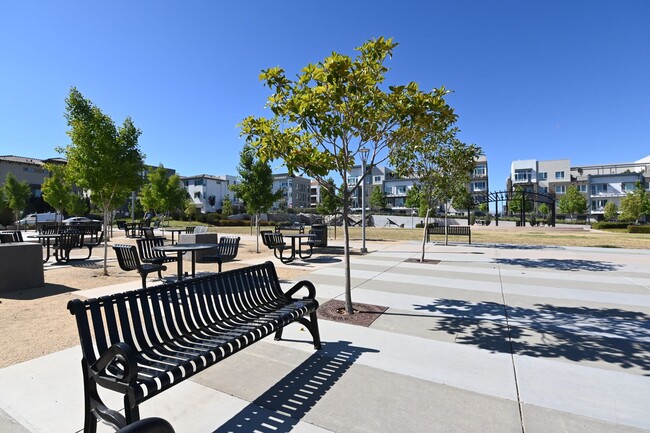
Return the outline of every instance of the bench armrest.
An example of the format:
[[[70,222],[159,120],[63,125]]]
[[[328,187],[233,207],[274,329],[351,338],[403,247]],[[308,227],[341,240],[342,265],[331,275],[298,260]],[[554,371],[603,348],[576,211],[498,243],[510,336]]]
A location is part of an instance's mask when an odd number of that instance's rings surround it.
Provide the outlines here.
[[[107,351],[102,354],[97,361],[90,366],[91,371],[96,375],[103,375],[101,374],[110,364],[118,363],[123,366],[124,374],[121,376],[115,376],[115,378],[119,383],[134,384],[137,378],[137,367],[136,352],[127,344],[123,342],[118,342],[110,347]]]
[[[315,299],[316,295],[315,286],[311,282],[306,280],[302,280],[297,283],[290,289],[285,293],[285,297],[290,298],[299,290],[303,288],[307,288],[308,292],[308,296],[304,296],[303,299]]]

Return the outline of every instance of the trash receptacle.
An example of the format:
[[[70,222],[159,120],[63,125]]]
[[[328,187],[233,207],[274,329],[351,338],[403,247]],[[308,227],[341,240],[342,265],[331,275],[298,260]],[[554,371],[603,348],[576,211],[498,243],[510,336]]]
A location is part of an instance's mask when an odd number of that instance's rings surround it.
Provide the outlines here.
[[[311,227],[312,234],[316,235],[315,244],[316,246],[327,247],[328,243],[328,230],[327,225],[323,224],[313,224]]]

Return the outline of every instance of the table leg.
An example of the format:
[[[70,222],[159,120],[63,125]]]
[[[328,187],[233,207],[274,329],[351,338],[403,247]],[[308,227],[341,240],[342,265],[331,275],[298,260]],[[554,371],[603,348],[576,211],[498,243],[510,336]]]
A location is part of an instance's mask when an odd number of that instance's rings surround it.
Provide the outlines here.
[[[192,250],[191,253],[192,272],[192,278],[196,277],[195,276],[195,257],[196,251]]]
[[[183,252],[178,250],[177,255],[177,280],[180,281],[183,279]]]

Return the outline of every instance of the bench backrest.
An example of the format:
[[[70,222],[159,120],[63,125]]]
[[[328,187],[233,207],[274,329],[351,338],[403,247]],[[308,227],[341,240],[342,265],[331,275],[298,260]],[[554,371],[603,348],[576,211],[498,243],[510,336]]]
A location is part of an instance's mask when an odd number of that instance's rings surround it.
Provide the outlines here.
[[[141,269],[141,264],[136,247],[132,245],[115,244],[113,247],[117,257],[118,263],[121,269],[126,271],[139,270]]]
[[[152,227],[142,227],[141,231],[145,239],[151,239],[155,237],[154,232]]]
[[[112,345],[120,341],[125,342],[135,350],[143,350],[205,326],[209,323],[219,322],[224,327],[232,326],[232,322],[241,323],[240,319],[232,321],[228,318],[244,317],[246,311],[284,297],[273,263],[267,262],[262,264],[162,285],[86,300],[73,299],[68,304],[68,308],[76,319],[85,362],[92,363]]]
[[[276,248],[280,246],[284,246],[285,244],[282,233],[276,233],[270,232],[272,233],[265,233],[266,243],[266,245],[270,248]]]
[[[156,237],[152,238],[141,238],[136,240],[138,252],[141,258],[146,259],[164,258],[167,256],[163,253],[165,252],[154,250],[154,247],[163,246],[164,244],[164,238],[160,237]]]
[[[43,224],[40,228],[39,233],[42,234],[57,234],[65,227],[55,223],[51,224]]]
[[[273,233],[273,231],[269,230],[260,230],[260,234],[262,239],[263,244],[268,247],[269,246],[266,239],[266,235],[269,234]]]
[[[187,226],[185,230],[185,233],[188,234],[193,234],[195,229],[195,226]]]
[[[21,230],[14,230],[12,231],[4,231],[1,233],[0,240],[3,243],[22,242],[24,241]]]
[[[64,250],[69,250],[75,248],[81,248],[83,240],[83,232],[79,231],[75,229],[65,229],[60,232],[60,236],[57,242],[58,247]]]
[[[238,252],[240,237],[226,236],[222,236],[219,241],[219,252],[222,259],[232,259],[236,257]]]

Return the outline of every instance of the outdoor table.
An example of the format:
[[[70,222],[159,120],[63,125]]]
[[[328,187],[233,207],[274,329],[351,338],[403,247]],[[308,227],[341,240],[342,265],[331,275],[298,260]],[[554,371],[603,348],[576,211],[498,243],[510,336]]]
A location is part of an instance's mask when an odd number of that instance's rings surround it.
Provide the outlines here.
[[[180,236],[180,234],[185,232],[186,230],[187,229],[175,228],[165,228],[161,229],[163,232],[163,233],[168,231],[171,232],[171,244],[174,245],[174,234],[175,232],[179,234],[179,238]]]
[[[137,237],[141,237],[141,226],[139,222],[126,222],[125,225],[127,237],[133,238]],[[131,233],[130,235],[128,234]]]
[[[39,241],[45,240],[47,242],[45,243],[46,249],[46,256],[43,260],[43,264],[49,260],[50,256],[50,249],[52,242],[50,241],[59,239],[62,236],[59,234],[55,234],[51,233],[53,234],[41,234],[29,235],[28,238],[39,239]]]
[[[299,241],[303,238],[310,238],[314,239],[316,236],[313,234],[283,234],[283,238],[291,238],[291,253],[290,260],[294,260],[296,252],[296,240],[298,240],[298,251],[297,249],[298,254],[301,259],[305,259],[311,257],[311,253],[308,257],[303,257],[301,245],[303,244]]]
[[[216,244],[177,244],[153,247],[153,250],[165,252],[177,252],[177,277],[178,281],[183,280],[183,254],[188,251],[191,252],[192,273],[192,277],[195,277],[195,267],[196,257],[195,255],[196,251],[205,250],[215,248]]]

